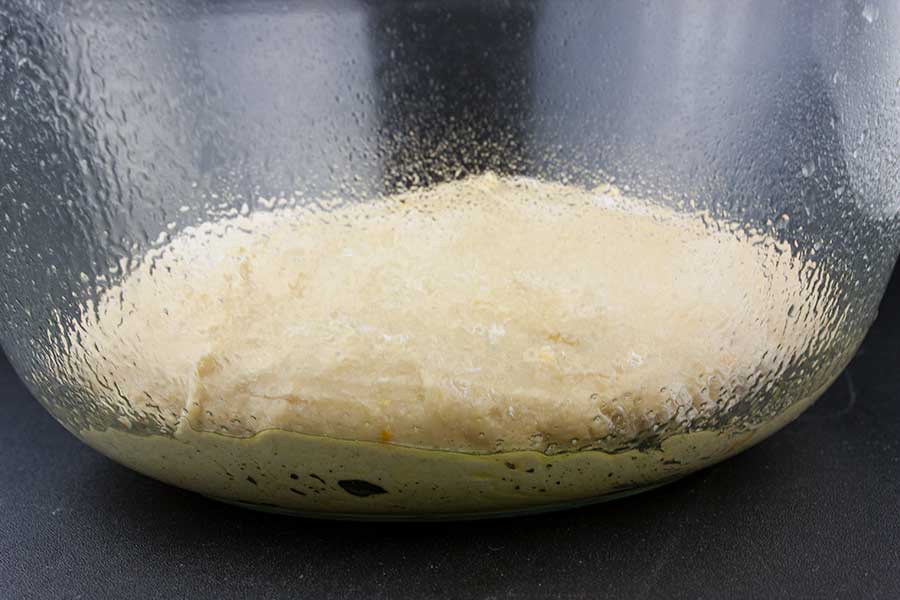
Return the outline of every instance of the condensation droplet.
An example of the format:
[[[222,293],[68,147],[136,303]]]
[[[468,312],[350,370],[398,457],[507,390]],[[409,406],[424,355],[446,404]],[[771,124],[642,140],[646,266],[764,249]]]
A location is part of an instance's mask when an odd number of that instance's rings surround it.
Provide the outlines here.
[[[775,224],[775,228],[780,231],[785,229],[789,224],[790,219],[789,215],[785,213],[781,215],[778,219]]]
[[[870,24],[874,23],[878,19],[879,15],[879,8],[868,2],[864,7],[862,11],[862,17]]]

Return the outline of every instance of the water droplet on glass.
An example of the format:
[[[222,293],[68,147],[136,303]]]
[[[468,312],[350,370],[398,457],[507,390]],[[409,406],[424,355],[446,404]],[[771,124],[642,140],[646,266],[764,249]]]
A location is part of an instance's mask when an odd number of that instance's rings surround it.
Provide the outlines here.
[[[790,218],[787,213],[781,215],[778,219],[775,224],[775,228],[780,231],[785,229],[788,226]]]
[[[870,24],[874,23],[878,19],[879,15],[879,8],[868,2],[864,7],[862,11],[862,17]]]

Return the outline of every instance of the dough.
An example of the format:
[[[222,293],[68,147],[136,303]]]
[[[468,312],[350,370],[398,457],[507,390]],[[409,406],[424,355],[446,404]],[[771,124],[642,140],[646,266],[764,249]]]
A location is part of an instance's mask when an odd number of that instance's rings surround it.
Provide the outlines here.
[[[816,337],[819,325],[807,310],[809,289],[823,287],[814,263],[797,258],[786,243],[703,215],[685,215],[626,198],[609,186],[592,190],[488,174],[362,204],[256,212],[190,228],[145,257],[141,265],[84,312],[77,326],[81,383],[121,414],[119,429],[81,432],[94,446],[147,473],[211,494],[286,504],[332,506],[354,512],[353,500],[332,481],[336,505],[288,491],[298,468],[341,469],[354,460],[358,473],[378,472],[387,488],[463,472],[439,458],[457,452],[491,455],[498,483],[507,469],[497,452],[534,451],[543,457],[575,450],[636,448],[650,436],[688,435],[683,466],[657,470],[667,453],[618,460],[598,452],[577,461],[602,461],[603,469],[583,478],[565,499],[578,498],[685,472],[726,456],[747,444],[712,432],[699,437],[691,432],[765,388],[782,370],[786,360]],[[261,470],[244,492],[233,490],[237,467],[249,461]],[[442,510],[465,508],[470,489],[456,481],[458,493]],[[151,423],[166,435],[136,435],[139,423]],[[260,481],[277,480],[280,492],[263,492]],[[268,454],[273,443],[284,451],[280,460]],[[399,456],[403,466],[390,469],[388,456]],[[491,470],[475,460],[472,472]],[[409,448],[448,451],[429,455]],[[307,458],[283,457],[293,449]],[[798,398],[797,411],[813,400]]]
[[[107,292],[94,319],[90,310],[80,327],[91,371],[114,385],[135,419],[149,415],[174,424],[245,437],[269,427],[346,439],[380,441],[427,448],[483,452],[518,449],[578,448],[609,437],[624,442],[655,426],[692,421],[736,403],[755,376],[774,373],[778,360],[810,334],[810,324],[790,319],[789,313],[804,300],[800,264],[787,246],[764,237],[705,227],[701,221],[624,200],[613,191],[593,192],[526,179],[503,179],[487,175],[371,203],[317,213],[300,209],[259,213],[208,224],[186,232],[151,256],[119,286]]]

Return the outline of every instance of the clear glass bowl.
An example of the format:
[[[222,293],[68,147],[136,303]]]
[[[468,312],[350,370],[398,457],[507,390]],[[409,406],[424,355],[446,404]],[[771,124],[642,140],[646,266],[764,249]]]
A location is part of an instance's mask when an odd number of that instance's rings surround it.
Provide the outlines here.
[[[461,518],[547,509],[612,498],[661,484],[733,455],[785,425],[817,398],[848,362],[872,321],[898,251],[900,7],[891,2],[681,3],[439,1],[410,3],[328,2],[25,2],[0,5],[0,170],[0,341],[16,369],[42,404],[69,430],[104,454],[149,476],[217,498],[257,508],[333,518]]]

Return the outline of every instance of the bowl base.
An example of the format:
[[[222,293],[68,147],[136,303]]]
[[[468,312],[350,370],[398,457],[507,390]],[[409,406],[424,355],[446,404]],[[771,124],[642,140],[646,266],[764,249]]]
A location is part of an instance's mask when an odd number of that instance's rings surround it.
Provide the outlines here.
[[[571,509],[620,499],[651,490],[682,478],[677,477],[636,488],[582,499],[544,504],[515,509],[471,512],[428,513],[416,514],[404,513],[400,514],[382,513],[352,513],[294,510],[273,505],[254,503],[208,495],[204,497],[231,505],[267,513],[313,519],[326,520],[370,522],[433,522],[464,521],[525,516]]]

